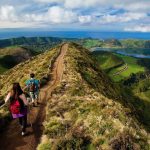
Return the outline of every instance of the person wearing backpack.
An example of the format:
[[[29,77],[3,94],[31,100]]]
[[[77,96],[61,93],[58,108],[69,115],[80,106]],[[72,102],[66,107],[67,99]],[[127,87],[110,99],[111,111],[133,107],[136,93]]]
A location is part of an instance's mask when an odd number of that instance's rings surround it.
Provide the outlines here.
[[[26,81],[26,85],[25,90],[27,87],[29,94],[30,92],[30,97],[32,101],[33,106],[35,107],[35,101],[36,101],[38,105],[40,103],[38,102],[39,96],[40,84],[39,80],[35,79],[35,77],[34,73],[31,73],[30,75],[30,79]]]
[[[26,132],[27,122],[27,107],[28,103],[26,98],[25,95],[24,95],[19,83],[13,83],[13,86],[11,90],[6,97],[5,102],[6,104],[9,100],[10,102],[9,108],[13,118],[14,119],[18,118],[22,129],[22,133],[21,131],[22,136],[24,136]]]

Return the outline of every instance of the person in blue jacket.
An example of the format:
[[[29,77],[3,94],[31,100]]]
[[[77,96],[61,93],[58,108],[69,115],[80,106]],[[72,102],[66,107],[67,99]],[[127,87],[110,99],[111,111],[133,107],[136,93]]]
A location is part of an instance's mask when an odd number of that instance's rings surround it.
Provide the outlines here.
[[[39,101],[39,94],[40,88],[40,84],[39,80],[35,79],[35,74],[33,73],[30,74],[30,79],[26,81],[25,85],[26,84],[25,90],[27,87],[28,93],[29,91],[30,96],[33,106],[35,106],[35,101],[38,105],[39,104],[38,99]]]

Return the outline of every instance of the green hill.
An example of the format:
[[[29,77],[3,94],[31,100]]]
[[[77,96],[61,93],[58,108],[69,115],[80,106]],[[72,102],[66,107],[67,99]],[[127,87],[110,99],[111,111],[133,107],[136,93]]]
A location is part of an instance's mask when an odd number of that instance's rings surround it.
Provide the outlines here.
[[[44,123],[45,128],[41,143],[38,147],[38,150],[51,149],[53,150],[58,149],[62,150],[65,149],[85,149],[89,150],[104,149],[131,149],[135,150],[137,149],[148,150],[150,147],[148,133],[138,121],[135,114],[133,112],[134,108],[130,109],[127,103],[131,101],[131,97],[126,100],[127,96],[121,97],[119,88],[114,85],[104,72],[100,70],[95,61],[91,56],[89,51],[78,45],[70,43],[68,50],[64,60],[65,68],[63,75],[62,80],[59,86],[52,92],[52,98],[48,102],[47,106],[46,119]],[[126,106],[122,104],[126,104]]]
[[[114,84],[104,72],[99,67],[97,62],[88,50],[74,43],[69,43],[69,47],[67,53],[64,57],[64,70],[61,82],[53,92],[51,99],[47,100],[46,115],[44,123],[44,130],[41,142],[38,147],[38,150],[53,149],[51,150],[76,149],[85,149],[89,150],[104,149],[117,150],[115,149],[149,150],[150,146],[150,140],[148,128],[146,130],[146,123],[149,127],[149,118],[148,114],[142,113],[144,107],[139,99],[135,99],[130,93],[126,93],[123,88],[121,90],[120,86]],[[11,83],[18,81],[23,86],[25,81],[30,73],[34,71],[38,79],[41,79],[42,83],[47,81],[49,72],[48,68],[49,66],[59,54],[60,46],[58,46],[48,51],[31,58],[25,62],[21,63],[0,76],[0,93],[4,96],[11,87]],[[4,109],[0,109],[0,120],[9,116],[9,113],[5,107]]]
[[[119,81],[124,80],[129,77],[130,77],[130,75],[134,73],[135,74],[141,72],[145,72],[148,67],[149,62],[148,59],[140,59],[128,56],[120,55],[121,54],[116,54],[111,52],[101,51],[93,51],[92,54],[95,58],[100,67],[105,71],[114,82],[121,82]],[[124,69],[126,66],[127,68],[124,70]],[[117,72],[121,72],[117,74],[116,74]],[[122,69],[123,71],[121,71]]]
[[[125,79],[131,75],[132,73],[136,73],[135,74],[140,72],[144,72],[146,71],[144,66],[143,66],[138,63],[139,59],[137,58],[132,57],[128,56],[121,55],[117,54],[118,57],[123,60],[126,65],[127,63],[127,69],[122,72],[119,74],[115,76],[114,77],[114,73],[119,72],[117,71],[123,70],[121,69],[125,67],[123,66],[121,66],[113,69],[109,72],[109,76],[114,80],[112,81],[118,82]]]
[[[4,72],[13,67],[19,63],[24,61],[30,58],[35,54],[31,53],[33,52],[29,50],[19,46],[10,46],[12,47],[1,48],[0,51],[0,74]]]
[[[48,37],[33,37],[29,38],[22,37],[18,38],[15,38],[0,40],[0,74],[4,73],[4,72],[13,67],[21,62],[22,62],[38,54],[42,53],[47,50],[62,42],[62,39],[58,38]]]
[[[106,71],[107,72],[108,72],[112,69],[123,65],[124,63],[124,62],[121,58],[114,54],[110,52],[102,51],[94,51],[93,53],[92,51],[92,55],[96,58],[96,60],[102,69]]]
[[[43,48],[44,50],[46,46],[51,47],[62,42],[62,39],[61,38],[49,37],[18,37],[20,38],[16,38],[6,39],[0,40],[0,48],[11,46],[19,45],[24,46],[31,46],[32,48],[36,47],[34,48],[38,48],[39,45],[41,49]]]
[[[49,51],[45,52],[42,54],[40,54],[29,59],[28,60],[17,65],[11,69],[10,69],[1,75],[0,76],[0,92],[1,96],[0,98],[0,102],[1,104],[3,100],[6,95],[11,88],[12,87],[12,83],[17,82],[19,82],[23,88],[24,84],[25,86],[25,81],[29,78],[29,74],[33,72],[34,72],[39,80],[41,80],[42,85],[43,84],[48,80],[49,76],[49,72],[48,67],[52,65],[50,64],[53,63],[54,59],[59,53],[59,46],[56,47],[58,48],[54,48]],[[8,118],[9,114],[8,108],[3,108],[5,109],[0,109],[0,123],[2,118]],[[0,124],[0,129],[1,127],[4,124]]]

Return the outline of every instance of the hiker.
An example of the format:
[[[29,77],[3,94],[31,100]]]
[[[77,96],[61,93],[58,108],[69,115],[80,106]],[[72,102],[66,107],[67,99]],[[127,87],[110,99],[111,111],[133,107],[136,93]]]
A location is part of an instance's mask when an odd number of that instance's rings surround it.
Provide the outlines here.
[[[26,98],[25,95],[24,95],[19,83],[13,83],[13,86],[11,90],[6,97],[5,102],[6,104],[9,100],[10,102],[10,109],[13,119],[19,118],[19,122],[21,126],[22,130],[21,134],[23,135],[21,136],[24,136],[26,131],[27,123],[27,107],[28,103]]]
[[[26,87],[23,89],[26,89],[27,87],[28,92],[29,92],[32,103],[35,108],[35,100],[38,106],[39,102],[37,101],[39,100],[39,96],[40,84],[39,80],[35,79],[35,74],[33,73],[30,74],[30,78],[31,79],[27,80],[25,84],[26,84]]]

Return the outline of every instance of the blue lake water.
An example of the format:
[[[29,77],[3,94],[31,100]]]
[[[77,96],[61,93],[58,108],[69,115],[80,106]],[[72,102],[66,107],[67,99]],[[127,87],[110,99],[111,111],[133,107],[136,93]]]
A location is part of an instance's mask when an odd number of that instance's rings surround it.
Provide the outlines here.
[[[139,39],[150,39],[150,33],[132,32],[108,32],[90,31],[11,31],[7,30],[9,31],[0,31],[0,39],[4,39],[8,38],[19,37],[23,36],[28,37],[33,37],[37,36],[48,37],[52,36],[55,37],[72,38],[90,38],[107,39],[113,38],[118,39],[126,39],[130,38]]]
[[[150,55],[136,54],[132,53],[132,54],[127,53],[123,51],[116,51],[115,53],[127,56],[129,56],[137,58],[150,58]]]

